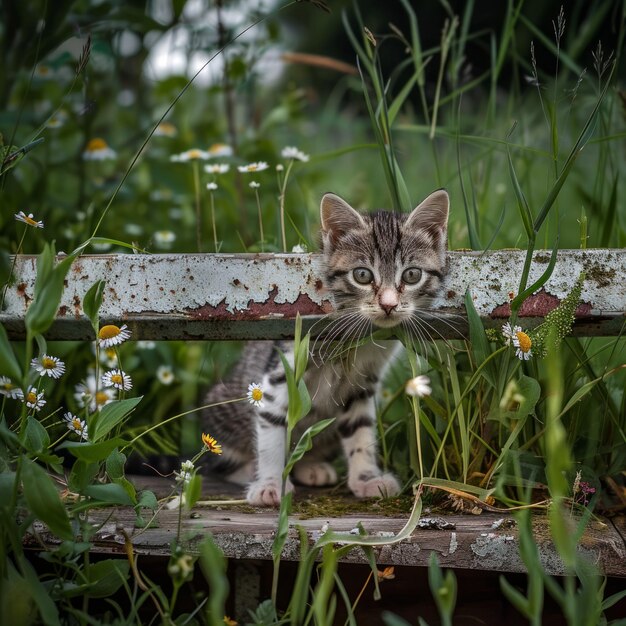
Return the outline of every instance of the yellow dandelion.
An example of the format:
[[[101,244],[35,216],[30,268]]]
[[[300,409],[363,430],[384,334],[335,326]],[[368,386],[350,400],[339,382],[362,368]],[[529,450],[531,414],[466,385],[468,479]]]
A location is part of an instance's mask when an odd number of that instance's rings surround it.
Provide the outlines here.
[[[222,446],[218,443],[216,439],[208,434],[202,433],[202,441],[209,451],[215,454],[220,455],[222,454]]]

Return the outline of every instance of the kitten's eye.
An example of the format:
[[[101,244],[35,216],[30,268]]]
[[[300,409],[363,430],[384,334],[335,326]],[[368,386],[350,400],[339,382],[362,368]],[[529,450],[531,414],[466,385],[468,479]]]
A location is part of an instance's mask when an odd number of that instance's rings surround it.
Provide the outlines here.
[[[410,267],[405,270],[402,275],[402,281],[406,284],[415,284],[419,282],[421,278],[422,274],[422,270],[414,267]]]
[[[353,275],[354,279],[357,283],[365,285],[369,284],[374,281],[374,277],[372,271],[367,268],[361,267],[353,270]]]

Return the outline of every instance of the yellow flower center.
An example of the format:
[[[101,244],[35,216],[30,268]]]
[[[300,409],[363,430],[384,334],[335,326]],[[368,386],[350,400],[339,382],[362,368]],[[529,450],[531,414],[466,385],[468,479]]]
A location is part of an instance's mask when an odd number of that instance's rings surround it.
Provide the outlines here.
[[[106,349],[105,350],[105,355],[106,355],[108,359],[112,359],[116,358],[116,352],[114,348],[108,348]]]
[[[86,147],[86,152],[95,152],[104,150],[108,148],[108,145],[104,139],[100,138],[92,138],[88,143]]]
[[[24,221],[29,225],[33,226],[37,226],[38,224],[38,222],[29,216],[28,215],[24,215]]]
[[[115,325],[105,325],[100,329],[99,333],[99,337],[101,340],[114,338],[120,334],[120,328]]]
[[[226,145],[221,143],[217,143],[211,145],[208,151],[211,153],[215,153],[218,152],[226,147]]]
[[[109,399],[109,397],[107,393],[103,391],[98,391],[95,397],[96,403],[99,407],[99,405],[104,405]]]
[[[192,149],[187,152],[189,159],[200,159],[201,157],[201,151],[198,149]]]
[[[517,338],[519,343],[519,348],[524,354],[530,351],[532,346],[532,342],[529,336],[525,333],[520,331],[516,333]]]
[[[53,359],[49,357],[43,357],[41,363],[41,364],[44,369],[54,369],[56,366],[56,361]]]
[[[261,401],[263,397],[263,391],[259,388],[254,388],[251,393],[251,398],[255,401]]]
[[[35,404],[37,399],[37,396],[35,392],[31,391],[27,394],[27,402],[31,404]]]
[[[113,383],[116,384],[120,385],[123,384],[123,377],[119,374],[112,374],[110,378]]]
[[[82,426],[81,422],[79,418],[75,417],[72,421],[72,426],[78,431],[82,431]]]
[[[250,164],[247,169],[251,172],[256,171],[258,168],[257,164]]]
[[[7,391],[9,391],[15,388],[15,387],[12,383],[8,382],[6,382],[2,384],[2,388]]]

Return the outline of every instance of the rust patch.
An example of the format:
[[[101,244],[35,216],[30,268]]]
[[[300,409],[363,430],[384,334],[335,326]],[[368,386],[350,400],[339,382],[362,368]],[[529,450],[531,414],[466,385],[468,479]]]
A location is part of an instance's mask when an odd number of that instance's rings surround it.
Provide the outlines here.
[[[545,317],[548,313],[556,308],[560,303],[559,298],[548,293],[543,289],[526,299],[520,308],[519,313],[519,317]],[[511,307],[509,302],[496,306],[492,311],[490,315],[491,318],[508,318],[511,313]],[[580,303],[575,310],[575,317],[587,317],[591,315],[592,305],[588,303]]]
[[[446,294],[447,299],[454,299],[456,296],[456,292],[453,290],[448,290]]]
[[[294,319],[297,313],[304,315],[320,315],[333,311],[329,301],[324,301],[322,305],[313,302],[307,294],[300,294],[295,302],[277,303],[275,301],[278,290],[276,286],[270,293],[266,301],[262,302],[249,301],[246,308],[232,312],[228,311],[224,300],[214,307],[208,304],[192,309],[186,309],[182,312],[195,319],[220,320],[255,320],[275,316],[280,316],[287,319]]]
[[[57,317],[64,317],[66,316],[68,311],[68,307],[65,305],[61,305],[63,306],[60,306],[57,313]]]
[[[236,277],[233,281],[233,285],[238,286],[241,284],[241,281],[237,278]]]

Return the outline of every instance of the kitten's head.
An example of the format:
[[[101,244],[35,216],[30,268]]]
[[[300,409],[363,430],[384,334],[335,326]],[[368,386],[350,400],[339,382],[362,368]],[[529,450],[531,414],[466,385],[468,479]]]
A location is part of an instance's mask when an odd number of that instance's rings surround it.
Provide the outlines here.
[[[392,327],[408,319],[420,309],[427,307],[430,301],[439,291],[446,268],[447,226],[449,199],[447,191],[439,190],[431,194],[409,214],[381,211],[369,214],[361,214],[335,194],[325,194],[321,202],[321,222],[326,284],[334,297],[337,309],[359,313],[361,318],[365,318],[380,327]]]

